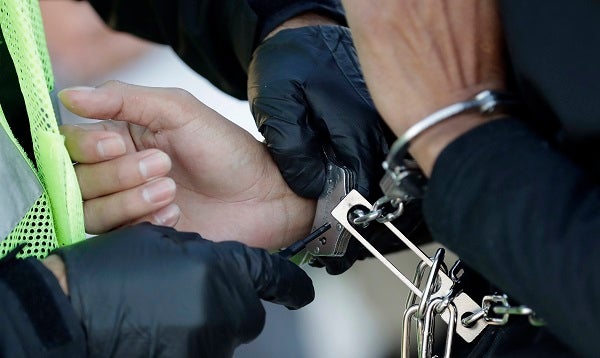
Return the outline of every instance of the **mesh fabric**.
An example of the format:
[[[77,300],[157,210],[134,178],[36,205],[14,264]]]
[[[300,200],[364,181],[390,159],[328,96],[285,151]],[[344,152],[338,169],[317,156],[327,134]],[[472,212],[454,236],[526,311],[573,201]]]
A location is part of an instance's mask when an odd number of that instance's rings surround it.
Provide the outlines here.
[[[16,69],[28,114],[37,168],[29,161],[31,166],[36,172],[44,188],[44,192],[27,214],[8,237],[0,243],[0,257],[22,242],[27,245],[20,256],[43,257],[52,249],[60,245],[65,245],[85,238],[81,195],[73,167],[64,145],[64,139],[59,132],[49,93],[52,91],[54,82],[44,36],[38,0],[0,0],[0,25]],[[24,160],[28,160],[12,134],[1,110],[0,121],[3,127],[23,154]]]

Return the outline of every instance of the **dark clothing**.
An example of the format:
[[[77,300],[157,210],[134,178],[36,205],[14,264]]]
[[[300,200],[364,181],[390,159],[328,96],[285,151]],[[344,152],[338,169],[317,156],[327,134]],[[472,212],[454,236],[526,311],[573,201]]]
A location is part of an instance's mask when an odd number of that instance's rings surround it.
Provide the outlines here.
[[[600,224],[597,177],[600,171],[597,157],[586,153],[597,153],[600,133],[600,107],[596,106],[600,85],[600,62],[598,18],[600,4],[590,0],[560,1],[502,1],[501,8],[516,89],[527,105],[527,112],[515,119],[498,121],[477,129],[462,137],[446,149],[436,164],[424,205],[426,219],[436,239],[457,253],[472,267],[519,302],[530,306],[549,323],[547,328],[535,329],[523,324],[514,324],[501,328],[490,327],[474,355],[529,355],[540,354],[555,355],[564,348],[547,331],[581,354],[592,355],[593,338],[600,338],[592,303],[600,302],[597,269],[588,263],[600,250],[594,234]],[[188,65],[226,92],[240,98],[246,98],[246,72],[252,51],[258,42],[283,19],[310,10],[342,20],[343,13],[336,1],[249,1],[233,0],[217,2],[180,1],[177,7],[166,1],[107,2],[91,0],[92,4],[113,27],[154,41],[171,45]]]
[[[500,6],[517,90],[527,105],[527,111],[517,117],[495,121],[472,130],[448,146],[440,156],[433,170],[424,204],[425,217],[434,238],[458,254],[466,263],[517,301],[530,307],[547,322],[547,327],[540,329],[524,326],[489,330],[503,343],[491,341],[483,350],[472,355],[539,356],[576,355],[557,345],[548,332],[580,355],[597,356],[597,341],[600,337],[599,312],[596,307],[600,299],[600,271],[595,262],[600,254],[600,187],[598,181],[600,170],[600,108],[597,104],[600,91],[600,53],[599,2],[581,0],[549,2],[539,1],[503,1]]]
[[[296,15],[309,11],[329,16],[343,23],[344,19],[339,2],[334,0],[308,1],[256,1],[232,0],[206,1],[186,0],[178,1],[133,0],[124,2],[116,1],[90,1],[107,22],[118,30],[126,31],[155,42],[170,45],[187,64],[222,90],[238,98],[246,98],[247,70],[253,50],[264,36],[282,22]],[[83,327],[73,308],[52,274],[36,259],[20,260],[5,257],[0,264],[0,357],[82,357],[86,355],[86,339]],[[24,103],[12,63],[4,42],[0,35],[0,72],[2,80],[0,87],[0,101],[13,132],[32,158],[31,142]]]
[[[86,341],[83,327],[68,299],[64,294],[53,274],[37,259],[18,260],[8,256],[0,261],[0,319],[0,357],[84,357],[86,353]]]
[[[110,26],[117,30],[131,33],[154,42],[170,45],[187,65],[225,92],[240,99],[246,99],[247,72],[253,50],[268,33],[284,21],[295,16],[309,11],[331,17],[341,23],[345,23],[343,12],[339,0],[313,0],[309,1],[289,0],[222,0],[214,1],[180,0],[175,2],[171,0],[133,0],[123,1],[89,0],[95,9]]]
[[[11,127],[12,132],[28,155],[30,159],[35,160],[30,132],[30,128],[27,119],[27,113],[22,93],[20,89],[17,74],[5,40],[2,31],[0,32],[0,104],[6,119]]]

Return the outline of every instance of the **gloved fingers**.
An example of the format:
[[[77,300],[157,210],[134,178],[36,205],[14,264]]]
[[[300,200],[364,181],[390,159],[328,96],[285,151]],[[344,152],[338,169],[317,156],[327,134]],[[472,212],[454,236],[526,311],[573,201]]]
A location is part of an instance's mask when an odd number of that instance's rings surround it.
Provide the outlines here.
[[[316,133],[310,126],[307,110],[307,104],[303,101],[304,95],[301,88],[287,79],[274,81],[269,88],[261,88],[259,94],[251,100],[251,109],[258,128],[265,139],[270,153],[287,183],[294,192],[301,196],[309,198],[317,198],[321,193],[325,180],[325,165],[323,159],[322,149]]]
[[[108,195],[84,201],[84,216],[86,231],[91,234],[98,234],[132,222],[149,221],[156,224],[168,226],[175,225],[179,218],[180,213],[177,205],[172,204],[175,198],[176,188],[175,183],[170,177],[161,177],[136,187]]]
[[[146,127],[154,131],[176,129],[185,125],[198,116],[202,116],[205,110],[207,115],[214,115],[209,107],[203,105],[192,95],[183,89],[165,88],[154,88],[138,86],[115,81],[109,81],[95,88],[91,87],[77,87],[64,89],[59,94],[59,98],[68,110],[85,118],[118,120]]]
[[[305,124],[299,124],[300,120],[289,120],[290,114],[285,119],[268,114],[268,105],[264,103],[273,99],[257,98],[253,101],[254,113],[256,117],[261,117],[264,124],[258,128],[265,138],[270,153],[286,182],[295,193],[306,198],[317,198],[321,194],[325,181],[325,165],[321,145],[312,129]],[[300,114],[302,118],[306,114]]]
[[[316,71],[308,78],[305,91],[308,102],[313,110],[314,116],[322,122],[323,132],[328,133],[328,141],[339,163],[351,169],[357,176],[357,189],[368,198],[382,175],[381,164],[388,149],[381,124],[382,120],[377,111],[370,96],[362,75],[356,52],[348,29],[340,26],[318,27],[320,38],[327,56],[323,56],[322,71]],[[329,81],[325,84],[321,77],[326,73]]]
[[[276,254],[269,254],[266,250],[247,247],[247,246],[232,242],[225,242],[220,244],[230,248],[231,252],[236,254],[240,252],[243,254],[235,262],[239,264],[241,271],[247,271],[254,285],[254,288],[259,298],[272,302],[283,305],[291,309],[298,309],[310,303],[314,298],[314,289],[311,278],[302,269],[292,262]],[[243,248],[242,252],[238,248]]]
[[[311,109],[306,100],[304,84],[307,77],[314,69],[314,52],[306,49],[315,41],[315,32],[302,29],[295,29],[280,32],[260,45],[255,51],[249,69],[248,96],[257,127],[264,137],[273,158],[291,189],[300,196],[316,199],[320,194],[324,185],[325,175],[325,167],[319,135],[311,121]]]
[[[339,165],[346,166],[357,175],[358,187],[362,194],[369,196],[380,177],[380,165],[388,148],[381,130],[381,119],[373,104],[366,87],[348,29],[340,26],[318,26],[282,31],[258,46],[249,70],[249,85],[248,90],[254,116],[274,158],[291,188],[300,195],[315,198],[321,194],[325,181],[325,158],[323,152],[324,148],[331,148]]]

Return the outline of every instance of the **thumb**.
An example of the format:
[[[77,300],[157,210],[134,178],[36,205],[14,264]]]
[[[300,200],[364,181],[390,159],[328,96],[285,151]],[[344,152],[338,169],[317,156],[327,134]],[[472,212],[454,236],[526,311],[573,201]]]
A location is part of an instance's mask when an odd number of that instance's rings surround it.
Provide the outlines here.
[[[64,106],[71,112],[84,118],[99,119],[113,119],[147,127],[152,130],[166,130],[180,127],[191,121],[191,116],[185,115],[184,111],[191,106],[198,106],[196,98],[183,89],[145,87],[128,84],[117,81],[109,81],[97,87],[75,87],[64,89],[57,94]]]

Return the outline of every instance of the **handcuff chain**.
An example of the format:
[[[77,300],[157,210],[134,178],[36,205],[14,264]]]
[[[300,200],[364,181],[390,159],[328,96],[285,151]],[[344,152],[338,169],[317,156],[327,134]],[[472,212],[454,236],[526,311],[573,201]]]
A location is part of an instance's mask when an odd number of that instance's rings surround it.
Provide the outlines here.
[[[445,251],[443,248],[439,248],[433,258],[430,272],[429,272],[423,294],[419,303],[415,302],[415,295],[411,293],[406,302],[411,305],[406,309],[403,317],[402,354],[402,358],[408,358],[410,353],[410,339],[411,321],[416,321],[417,325],[416,330],[417,344],[419,357],[427,358],[432,357],[433,342],[434,336],[434,320],[436,315],[441,315],[448,310],[449,319],[446,334],[446,342],[444,346],[444,357],[450,357],[453,341],[453,336],[456,331],[457,317],[457,309],[453,302],[457,292],[456,288],[460,283],[459,277],[455,274],[459,270],[460,260],[452,266],[451,273],[453,284],[447,293],[442,296],[432,296],[440,288],[436,286],[436,279],[441,271],[445,271],[444,257]],[[422,260],[417,269],[414,280],[415,285],[420,286],[425,270],[428,265]]]
[[[354,225],[360,225],[364,227],[368,226],[370,222],[376,221],[380,223],[390,222],[401,216],[404,211],[404,202],[399,198],[391,198],[387,196],[383,196],[374,203],[372,210],[366,213],[361,210],[355,210],[353,213],[354,217],[352,221]]]
[[[528,316],[528,320],[531,325],[536,327],[545,326],[545,321],[538,317],[532,309],[524,305],[512,306],[508,303],[508,297],[504,294],[495,294],[484,296],[480,310],[479,310],[464,318],[460,321],[463,325],[468,326],[483,318],[488,323],[494,325],[503,325],[507,324],[511,315]]]

